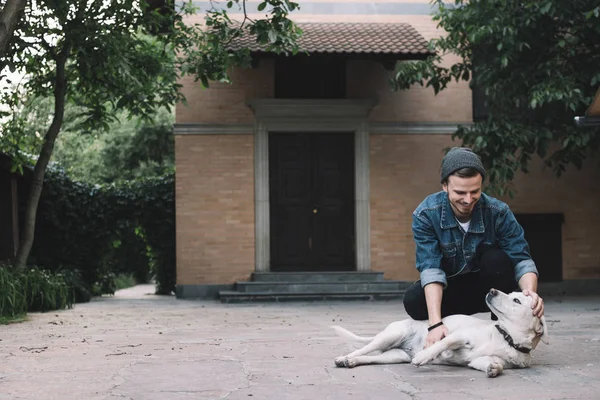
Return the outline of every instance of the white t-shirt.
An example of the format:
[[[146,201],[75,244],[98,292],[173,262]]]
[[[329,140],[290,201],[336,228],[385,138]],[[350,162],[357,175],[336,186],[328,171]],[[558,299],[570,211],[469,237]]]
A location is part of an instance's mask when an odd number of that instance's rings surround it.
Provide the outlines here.
[[[461,222],[457,219],[456,219],[457,221],[461,226],[465,232],[469,232],[468,231],[470,224],[470,220],[466,222]]]

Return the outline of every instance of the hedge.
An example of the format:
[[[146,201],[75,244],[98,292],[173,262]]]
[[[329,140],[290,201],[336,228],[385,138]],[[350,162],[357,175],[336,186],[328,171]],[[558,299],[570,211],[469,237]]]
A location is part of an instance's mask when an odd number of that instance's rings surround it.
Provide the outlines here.
[[[132,274],[140,284],[155,279],[157,294],[171,294],[175,289],[175,191],[173,174],[108,185],[94,185],[70,180],[62,169],[52,166],[46,173],[43,190],[38,209],[34,242],[28,263],[50,271],[72,271],[80,276],[84,286],[93,294],[93,287],[99,288],[101,294],[114,292],[114,278],[117,273]],[[21,193],[22,200],[26,193]]]

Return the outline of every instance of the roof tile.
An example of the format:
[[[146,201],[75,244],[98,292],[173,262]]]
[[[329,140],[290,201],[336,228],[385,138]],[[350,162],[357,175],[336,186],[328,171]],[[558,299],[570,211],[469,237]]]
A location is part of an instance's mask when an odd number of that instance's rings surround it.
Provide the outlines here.
[[[430,54],[427,41],[410,24],[404,23],[296,23],[304,31],[298,43],[302,50],[312,53],[337,53],[342,54],[355,53],[401,55],[425,55]],[[246,47],[255,52],[264,51],[251,35],[247,35],[234,41],[231,46],[233,50]]]

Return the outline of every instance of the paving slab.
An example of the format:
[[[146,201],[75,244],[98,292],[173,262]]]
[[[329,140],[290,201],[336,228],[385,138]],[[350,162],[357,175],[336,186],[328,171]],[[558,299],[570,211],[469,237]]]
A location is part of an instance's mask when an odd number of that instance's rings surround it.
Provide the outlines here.
[[[363,366],[352,369],[335,368],[334,357],[348,353],[350,347],[336,336],[330,326],[337,323],[359,334],[373,335],[392,321],[407,318],[400,300],[372,302],[343,301],[286,303],[224,304],[214,301],[179,300],[169,296],[155,296],[151,285],[139,285],[64,311],[29,314],[29,321],[0,327],[0,400],[17,399],[122,399],[147,400],[162,399],[370,399],[423,400],[540,399],[600,399],[600,297],[578,297],[546,298],[546,320],[549,325],[550,345],[541,344],[534,352],[534,363],[530,369],[505,371],[504,375],[494,379],[487,378],[484,373],[464,368],[444,366],[426,366],[418,368],[408,365]],[[490,314],[478,314],[480,318],[488,319]]]

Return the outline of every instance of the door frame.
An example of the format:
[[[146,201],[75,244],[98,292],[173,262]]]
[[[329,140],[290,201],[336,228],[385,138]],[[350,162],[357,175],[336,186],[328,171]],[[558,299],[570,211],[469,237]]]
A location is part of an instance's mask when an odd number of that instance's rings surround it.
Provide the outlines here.
[[[369,133],[367,117],[377,101],[370,99],[299,100],[291,99],[251,99],[247,104],[253,110],[255,117],[254,133],[255,199],[255,271],[260,272],[270,272],[270,222],[269,167],[268,140],[270,131],[295,133],[302,132],[327,132],[354,133],[355,229],[355,254],[357,271],[370,271],[370,239],[369,168]]]

